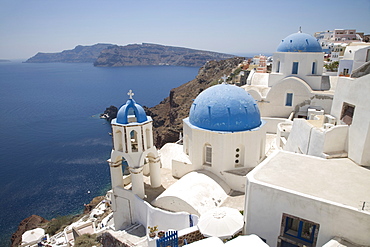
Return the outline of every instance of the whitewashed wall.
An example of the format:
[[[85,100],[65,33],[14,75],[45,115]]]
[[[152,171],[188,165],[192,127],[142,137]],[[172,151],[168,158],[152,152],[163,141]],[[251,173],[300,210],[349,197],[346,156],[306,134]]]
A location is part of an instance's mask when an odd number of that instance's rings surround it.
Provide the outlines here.
[[[348,157],[355,161],[358,164],[370,166],[370,96],[370,74],[356,79],[340,77],[338,80],[337,86],[332,105],[331,114],[339,120],[342,112],[343,103],[347,103],[355,106],[354,114],[352,123],[349,127],[348,140]]]
[[[246,207],[244,212],[246,221],[245,230],[244,234],[255,234],[267,240],[267,244],[272,247],[277,246],[277,242],[280,232],[283,212],[301,218],[320,224],[319,232],[316,246],[321,246],[330,240],[335,236],[340,236],[350,240],[358,244],[368,245],[370,241],[370,213],[353,208],[344,206],[309,196],[257,181],[252,177],[247,174],[248,184],[246,200]]]
[[[292,152],[306,154],[314,156],[326,158],[324,153],[342,152],[347,150],[347,146],[348,126],[335,126],[327,130],[313,126],[307,121],[303,119],[294,119],[292,128],[286,143],[284,150]]]
[[[184,144],[184,148],[187,146],[189,150],[189,158],[195,170],[204,169],[210,171],[226,182],[227,184],[232,183],[234,184],[233,181],[229,181],[230,176],[225,176],[223,171],[232,170],[238,168],[251,168],[257,166],[264,157],[265,153],[266,132],[264,123],[259,129],[250,131],[230,132],[220,132],[201,129],[194,126],[189,123],[188,119],[184,119],[183,123],[184,136],[188,136]],[[204,146],[209,143],[212,147],[212,165],[204,165]],[[235,162],[237,153],[235,149],[240,148],[239,157],[239,167]],[[240,191],[240,186],[236,187],[232,187],[232,189]],[[174,167],[178,170],[178,165]]]
[[[119,198],[123,199],[128,201],[128,204],[116,204],[112,207],[113,211],[114,219],[116,230],[124,228],[121,226],[129,225],[132,223],[140,223],[147,229],[148,226],[158,226],[158,229],[166,231],[170,229],[177,230],[188,228],[190,226],[189,217],[189,213],[183,212],[174,213],[157,208],[153,207],[148,203],[138,197],[131,192],[122,188],[117,187],[113,189],[115,194],[116,194],[115,199],[113,202]],[[195,226],[198,221],[198,217],[193,214],[193,222]],[[131,217],[131,222],[124,223]]]
[[[278,118],[266,117],[261,118],[266,122],[266,132],[269,133],[276,134],[277,132],[278,124],[284,122],[290,122],[292,121],[286,118]]]
[[[323,72],[323,65],[324,53],[316,52],[275,52],[273,55],[274,62],[272,67],[272,71],[269,78],[269,86],[272,86],[279,81],[284,78],[288,76],[292,76],[292,65],[295,61],[299,62],[298,73],[293,75],[298,77],[306,81],[313,90],[321,90],[321,76]],[[312,62],[316,62],[316,74],[312,75]],[[280,68],[279,73],[275,72],[277,71],[278,61],[280,61]]]

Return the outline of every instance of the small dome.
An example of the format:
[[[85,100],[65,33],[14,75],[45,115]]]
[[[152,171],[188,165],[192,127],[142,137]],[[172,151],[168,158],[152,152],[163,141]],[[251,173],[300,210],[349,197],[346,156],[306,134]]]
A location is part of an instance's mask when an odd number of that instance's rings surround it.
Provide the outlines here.
[[[277,52],[323,52],[321,47],[318,41],[312,36],[308,34],[299,32],[290,35],[286,37],[286,38],[282,40],[277,49]]]
[[[225,84],[218,84],[220,85],[213,86],[200,93],[194,101],[191,107],[189,117],[189,122],[196,127],[214,131],[224,131],[229,132],[250,130],[259,127],[261,124],[260,112],[256,103],[252,96],[242,88],[233,85]]]
[[[133,99],[129,99],[125,104],[121,106],[117,114],[116,123],[123,124],[128,124],[129,122],[128,116],[131,115],[135,115],[136,119],[136,122],[141,123],[142,123],[148,120],[148,119],[144,110],[141,105],[137,104]]]

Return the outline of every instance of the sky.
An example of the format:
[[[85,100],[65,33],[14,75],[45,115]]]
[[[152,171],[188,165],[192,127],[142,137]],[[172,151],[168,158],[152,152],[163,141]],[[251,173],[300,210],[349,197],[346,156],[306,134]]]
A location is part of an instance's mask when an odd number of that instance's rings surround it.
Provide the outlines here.
[[[63,50],[73,49],[76,45],[92,45],[98,43],[108,43],[122,45],[137,43],[151,43],[175,46],[240,55],[251,54],[263,54],[268,55],[274,52],[282,39],[291,34],[298,31],[301,25],[303,33],[313,34],[318,31],[341,29],[355,29],[366,34],[370,34],[370,0],[337,0],[333,1],[321,0],[265,0],[261,1],[243,0],[111,0],[0,0],[0,59],[25,59],[33,56],[38,52],[59,52]]]

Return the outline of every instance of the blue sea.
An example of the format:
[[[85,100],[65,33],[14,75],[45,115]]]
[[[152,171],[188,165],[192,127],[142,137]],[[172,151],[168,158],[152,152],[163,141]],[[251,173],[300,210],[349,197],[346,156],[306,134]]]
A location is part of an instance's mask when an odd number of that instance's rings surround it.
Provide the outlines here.
[[[18,62],[0,63],[0,204],[0,246],[9,246],[11,234],[16,230],[20,221],[34,213],[48,219],[62,215],[82,213],[84,203],[89,203],[92,198],[104,194],[110,187],[110,177],[107,160],[110,156],[111,145],[110,124],[98,117],[109,105],[121,106],[128,98],[127,92],[132,89],[137,103],[150,107],[155,105],[168,96],[170,90],[195,78],[199,68],[164,66],[101,68],[95,67],[91,64],[46,63],[40,64]]]

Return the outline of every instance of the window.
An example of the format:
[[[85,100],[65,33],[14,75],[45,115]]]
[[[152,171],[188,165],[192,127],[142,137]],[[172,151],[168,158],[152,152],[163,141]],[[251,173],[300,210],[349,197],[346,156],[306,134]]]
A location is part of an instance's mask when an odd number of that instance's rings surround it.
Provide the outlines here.
[[[212,149],[211,145],[207,144],[205,146],[205,150],[204,163],[207,165],[211,165],[212,163]]]
[[[316,74],[316,69],[317,67],[316,62],[313,62],[312,65],[312,73],[313,75]]]
[[[134,130],[133,129],[130,133],[131,147],[131,152],[138,152],[138,136],[136,131]]]
[[[240,144],[235,148],[234,159],[234,166],[235,168],[239,168],[244,167],[244,154],[245,146],[241,144]]]
[[[315,247],[319,229],[319,224],[287,214],[283,214],[282,221],[282,226],[279,238],[281,241],[280,247],[289,246],[304,246]]]
[[[184,139],[183,145],[185,146],[185,151],[186,155],[189,155],[189,138],[187,134]]]
[[[151,132],[149,128],[148,127],[145,131],[146,135],[146,148],[149,149],[152,145],[152,137]]]
[[[341,118],[340,118],[345,124],[350,125],[352,124],[353,115],[354,115],[355,106],[344,102],[342,107]]]
[[[130,174],[127,161],[126,162],[125,158],[122,157],[122,162],[121,160],[122,164],[121,162],[122,166],[122,169],[123,175],[128,175]]]
[[[276,73],[280,73],[280,60],[277,61]]]
[[[293,93],[287,93],[286,95],[286,99],[285,106],[292,106],[293,100]]]
[[[364,62],[366,62],[370,61],[370,49],[367,50],[366,61]]]
[[[235,162],[234,160],[235,164],[235,167],[240,167],[243,165],[241,165],[239,160],[240,158],[240,148],[236,148],[235,157]]]
[[[292,74],[298,74],[298,67],[299,63],[297,62],[293,62],[292,69]]]
[[[303,220],[297,219],[299,218],[286,217],[286,222],[285,229],[284,233],[290,236],[292,236],[305,241],[312,243],[313,241],[315,226],[316,228],[315,224],[309,223]]]
[[[113,137],[114,149],[121,152],[123,151],[122,138],[122,132],[119,130],[118,130],[114,133]]]

